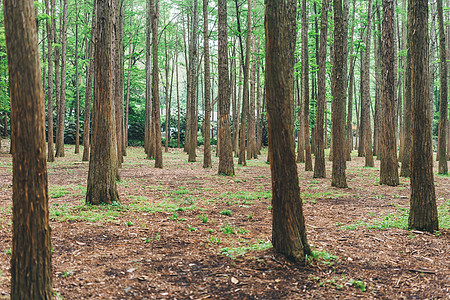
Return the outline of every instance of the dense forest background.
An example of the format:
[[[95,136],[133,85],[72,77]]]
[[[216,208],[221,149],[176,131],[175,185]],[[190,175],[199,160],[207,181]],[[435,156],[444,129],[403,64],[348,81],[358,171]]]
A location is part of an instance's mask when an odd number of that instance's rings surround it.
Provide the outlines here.
[[[64,112],[64,142],[70,144],[76,143],[77,116],[79,117],[80,137],[82,141],[85,117],[84,110],[88,68],[92,57],[88,51],[92,33],[93,1],[54,1],[35,1],[39,38],[43,82],[48,102],[48,60],[49,56],[48,43],[49,34],[47,26],[54,19],[53,38],[52,42],[54,78],[53,89],[53,117],[54,133],[57,129],[57,113]],[[180,129],[181,146],[184,141],[187,108],[189,51],[194,29],[196,30],[198,54],[197,64],[196,97],[195,102],[199,145],[203,144],[201,131],[205,113],[204,77],[203,64],[204,54],[202,14],[197,12],[197,24],[193,22],[194,14],[192,1],[166,1],[158,3],[158,47],[161,123],[164,144],[165,139],[166,119],[170,118],[171,147],[177,146],[177,134]],[[250,25],[247,21],[248,1],[228,1],[228,43],[231,91],[233,133],[235,132],[242,108],[242,101],[246,52],[250,50],[250,82],[250,113],[255,119],[259,144],[268,144],[265,127],[264,70],[264,2],[254,1]],[[149,41],[148,7],[145,1],[135,0],[120,0],[117,9],[118,18],[123,24],[123,93],[125,109],[123,119],[128,121],[128,144],[133,145],[144,145],[145,127],[146,69],[151,66],[145,62],[150,58]],[[367,27],[369,1],[359,0],[350,0],[348,4],[349,9],[348,32],[348,79],[354,77],[353,96],[351,121],[355,147],[358,143],[361,114],[361,53],[367,46],[367,33],[371,34],[370,61],[370,110],[375,139],[380,135],[379,106],[381,95],[381,0],[373,1],[370,18],[370,31]],[[318,88],[319,33],[322,1],[307,0],[307,18],[309,93],[309,126],[311,130],[311,140],[314,145]],[[395,6],[396,85],[396,94],[398,129],[400,140],[403,127],[403,94],[406,53],[406,0],[397,0]],[[436,1],[430,1],[430,63],[434,150],[437,146],[439,112],[439,42]],[[211,68],[212,134],[211,144],[216,144],[217,114],[218,74],[217,25],[217,4],[213,2],[208,4],[209,20],[209,52]],[[4,29],[0,28],[0,105],[2,136],[6,136],[10,133],[8,84]],[[330,146],[331,110],[331,72],[333,61],[333,14],[328,12],[328,45],[326,67],[326,90],[325,125],[326,145]],[[301,126],[302,113],[300,95],[302,39],[300,34],[301,22],[299,4],[295,73],[295,109],[297,113],[296,130]],[[444,15],[447,35],[449,31],[448,14],[448,3],[444,2]],[[57,94],[65,88],[65,104],[62,109]],[[375,155],[378,143],[373,143]],[[251,32],[250,39],[246,38],[247,32]],[[198,12],[203,9],[200,1]],[[0,20],[3,25],[3,9]],[[65,7],[67,13],[65,22]],[[66,47],[66,52],[60,50]]]

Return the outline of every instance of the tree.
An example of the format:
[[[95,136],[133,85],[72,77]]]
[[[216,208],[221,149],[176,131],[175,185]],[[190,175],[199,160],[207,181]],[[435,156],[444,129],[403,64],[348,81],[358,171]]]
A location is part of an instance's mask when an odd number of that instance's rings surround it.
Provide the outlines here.
[[[364,119],[364,131],[363,136],[364,142],[365,164],[366,167],[374,167],[374,162],[372,148],[372,133],[370,115],[370,100],[371,102],[370,93],[370,55],[371,33],[372,4],[372,0],[368,0],[368,17],[367,21],[365,47],[363,63],[362,84],[363,89],[362,94],[362,106],[364,106]]]
[[[115,124],[113,112],[114,99],[112,97],[112,54],[112,7],[108,0],[97,0],[97,42],[95,46],[95,84],[93,108],[91,149],[87,184],[86,203],[92,204],[109,203],[120,202],[116,182],[117,170],[117,158],[114,128]]]
[[[45,0],[46,11],[47,15],[51,16],[50,20],[46,21],[47,32],[48,54],[48,115],[48,141],[47,160],[52,163],[55,159],[53,139],[53,37],[54,9],[53,0],[49,8],[49,0]]]
[[[210,135],[211,104],[211,97],[210,99],[211,92],[210,69],[209,45],[208,28],[208,0],[203,0],[203,11],[204,27],[203,29],[204,33],[203,37],[204,41],[204,62],[205,92],[205,99],[204,97],[205,104],[205,108],[204,147],[204,155],[203,168],[212,168],[211,155]]]
[[[344,66],[343,53],[347,43],[347,36],[344,35],[344,22],[342,4],[342,0],[333,0],[334,18],[334,60],[332,76],[333,99],[332,110],[332,149],[333,153],[332,170],[332,179],[331,186],[342,188],[347,188],[346,176],[345,172],[346,166],[345,141],[345,91],[344,86],[345,82]]]
[[[325,162],[324,145],[324,122],[325,100],[325,93],[326,91],[325,86],[327,42],[328,16],[328,0],[323,0],[322,3],[321,19],[320,38],[320,45],[318,61],[319,68],[318,73],[318,99],[317,103],[316,126],[316,137],[315,135],[316,142],[314,172],[314,178],[325,178],[326,176]]]
[[[438,219],[434,184],[431,127],[430,91],[429,78],[429,45],[428,22],[428,1],[418,0],[409,0],[408,11],[408,18],[410,18],[410,39],[411,61],[411,129],[412,135],[411,146],[411,193],[409,220],[408,227],[416,229],[431,232],[438,230]]]
[[[192,34],[189,45],[189,86],[188,93],[190,94],[187,105],[189,108],[188,112],[189,114],[189,123],[186,125],[190,127],[188,131],[189,136],[187,149],[188,151],[188,162],[196,162],[197,134],[197,125],[196,110],[197,90],[198,84],[197,65],[198,51],[197,42],[198,20],[198,0],[193,0],[192,32]]]
[[[9,76],[9,84],[11,104],[11,114],[13,153],[13,223],[11,269],[11,299],[51,299],[53,295],[52,286],[51,253],[51,246],[48,203],[48,185],[47,168],[45,154],[45,121],[43,93],[39,57],[37,30],[35,20],[34,2],[30,0],[18,1],[5,0],[4,4],[5,30]]]
[[[155,149],[155,168],[162,168],[163,166],[161,136],[159,96],[159,80],[158,57],[158,13],[157,2],[155,5],[155,0],[150,0],[150,9],[152,26],[152,62],[153,66],[152,71],[152,127]]]
[[[254,158],[257,159],[257,152],[256,135],[255,112],[255,100],[256,68],[256,53],[255,55],[256,47],[256,40],[254,32],[255,28],[255,22],[253,22],[253,26],[250,24],[248,24],[248,32],[252,32],[251,35],[251,57],[252,57],[250,73],[250,81],[249,104],[248,118],[247,151],[247,157],[250,159]],[[256,11],[256,0],[253,0],[253,11]]]
[[[230,106],[229,83],[227,40],[227,11],[226,0],[218,0],[218,75],[219,93],[218,97],[219,105],[219,145],[220,151],[218,173],[225,175],[234,175],[234,169],[231,138],[230,121]]]
[[[399,184],[396,137],[395,130],[396,132],[395,93],[394,85],[396,81],[394,70],[394,38],[394,0],[383,0],[383,16],[382,29],[383,77],[382,92],[383,118],[381,130],[382,138],[381,148],[380,183],[392,186],[396,186]]]
[[[309,128],[310,124],[309,115],[309,66],[308,43],[308,26],[307,9],[306,0],[302,0],[302,9],[301,13],[302,23],[302,27],[301,31],[302,37],[302,58],[301,71],[302,81],[301,79],[302,87],[302,94],[303,102],[302,100],[303,110],[303,122],[305,153],[305,171],[311,171],[313,170],[311,154],[311,149]]]
[[[272,211],[273,215],[272,224],[272,241],[275,251],[297,261],[304,261],[307,255],[311,255],[311,250],[307,241],[305,223],[302,208],[298,178],[291,127],[292,119],[291,97],[293,86],[290,82],[293,78],[294,60],[292,59],[295,47],[291,44],[291,37],[296,35],[296,0],[285,1],[267,0],[265,13],[266,57],[266,71],[265,75],[267,104],[269,140],[269,156],[272,178]]]
[[[61,35],[62,35],[61,52],[61,84],[60,91],[59,100],[57,108],[57,125],[56,148],[56,157],[64,157],[64,136],[65,114],[66,85],[67,54],[67,28],[68,0],[63,0],[63,9]]]
[[[439,126],[438,153],[439,161],[438,174],[448,174],[447,157],[446,148],[447,120],[448,94],[447,71],[446,51],[445,34],[444,22],[443,17],[443,13],[442,0],[437,0],[437,5],[439,28],[440,61],[440,96],[439,119]]]
[[[78,154],[79,153],[80,139],[80,106],[79,83],[79,66],[78,61],[79,63],[78,50],[78,2],[76,2],[75,5],[76,22],[75,27],[75,69],[76,67],[75,75],[76,97],[76,135],[75,140],[76,138],[74,154]]]

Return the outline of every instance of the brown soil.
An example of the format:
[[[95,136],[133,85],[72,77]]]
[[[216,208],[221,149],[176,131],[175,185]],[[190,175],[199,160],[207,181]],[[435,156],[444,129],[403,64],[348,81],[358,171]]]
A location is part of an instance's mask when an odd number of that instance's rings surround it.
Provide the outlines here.
[[[58,299],[265,299],[331,298],[450,299],[450,233],[449,227],[450,191],[449,177],[435,176],[437,198],[441,214],[446,215],[446,227],[436,235],[397,228],[405,225],[409,203],[409,180],[402,178],[400,187],[381,186],[377,184],[379,174],[378,163],[374,169],[362,168],[364,159],[354,157],[348,165],[347,177],[350,189],[330,188],[331,163],[327,161],[327,179],[312,179],[313,172],[305,172],[303,163],[298,165],[309,242],[319,254],[306,265],[295,264],[274,253],[268,246],[271,238],[270,173],[264,152],[258,160],[248,161],[248,167],[236,166],[236,177],[217,176],[217,158],[213,158],[214,169],[203,169],[201,153],[195,163],[187,163],[187,156],[178,149],[164,154],[164,170],[153,168],[153,161],[145,160],[142,148],[130,148],[121,172],[122,181],[118,185],[122,206],[85,207],[84,200],[88,163],[81,163],[81,155],[73,155],[73,146],[66,149],[67,157],[48,164],[52,232],[54,287]],[[11,246],[11,158],[4,143],[0,160],[0,227],[1,251],[0,291],[5,298],[9,298],[9,254]],[[235,234],[224,234],[224,227]]]

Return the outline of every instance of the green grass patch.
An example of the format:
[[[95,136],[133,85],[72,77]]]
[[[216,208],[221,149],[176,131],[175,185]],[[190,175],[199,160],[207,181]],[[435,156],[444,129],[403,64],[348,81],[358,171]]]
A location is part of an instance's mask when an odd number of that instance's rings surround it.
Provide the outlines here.
[[[272,247],[272,246],[271,242],[267,242],[261,239],[256,243],[245,247],[241,247],[231,248],[227,247],[220,249],[220,254],[227,256],[233,259],[242,256],[247,253],[247,252],[252,251],[264,250]]]

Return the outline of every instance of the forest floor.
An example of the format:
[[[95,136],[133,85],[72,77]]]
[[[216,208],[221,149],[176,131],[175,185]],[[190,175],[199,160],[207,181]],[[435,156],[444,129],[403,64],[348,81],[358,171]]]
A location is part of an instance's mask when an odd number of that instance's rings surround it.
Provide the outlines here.
[[[338,189],[330,187],[331,163],[327,161],[327,179],[313,179],[313,172],[304,172],[304,164],[298,164],[301,190],[309,243],[314,248],[314,254],[305,265],[293,263],[274,253],[271,247],[271,178],[265,150],[258,160],[249,160],[246,167],[235,165],[236,175],[232,177],[216,176],[218,159],[213,157],[213,169],[203,169],[201,150],[196,163],[188,163],[186,154],[177,148],[163,154],[165,169],[154,169],[154,161],[146,160],[142,148],[130,148],[120,173],[122,179],[118,184],[121,204],[95,207],[84,205],[88,164],[81,161],[81,154],[75,155],[73,146],[66,146],[66,156],[48,164],[51,226],[52,233],[54,289],[57,299],[296,299],[304,298],[335,299],[450,299],[450,177],[434,175],[441,230],[434,234],[407,230],[409,199],[409,179],[401,178],[400,187],[379,186],[379,160],[374,168],[364,168],[364,158],[352,157],[347,170],[348,189]],[[0,156],[0,296],[9,299],[11,238],[12,161],[4,140]]]

